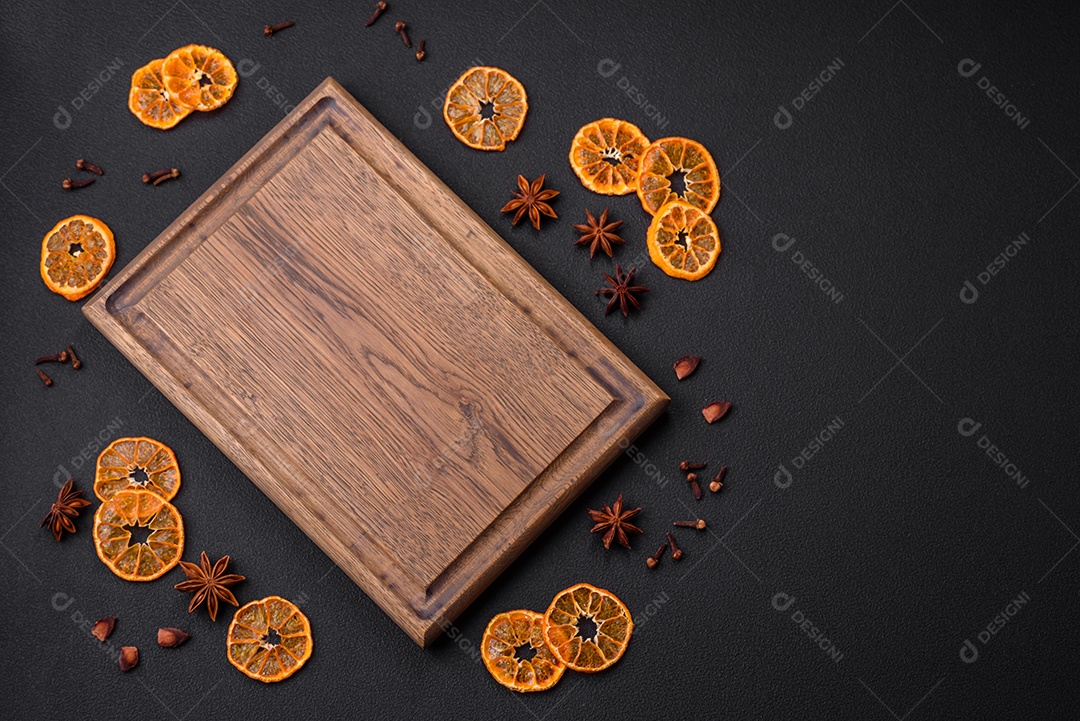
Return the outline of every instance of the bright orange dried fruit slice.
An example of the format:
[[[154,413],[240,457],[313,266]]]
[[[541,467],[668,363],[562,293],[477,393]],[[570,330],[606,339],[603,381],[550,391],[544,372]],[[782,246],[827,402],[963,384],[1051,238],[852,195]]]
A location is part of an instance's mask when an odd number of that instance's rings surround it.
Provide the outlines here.
[[[251,678],[268,683],[284,680],[300,669],[312,654],[312,636],[309,620],[294,603],[277,596],[270,596],[245,604],[236,611],[227,633],[227,651],[229,663]]]
[[[585,187],[597,193],[608,195],[624,195],[636,191],[640,159],[649,145],[649,141],[637,126],[625,121],[611,118],[605,118],[583,126],[573,139],[569,157],[571,166]]]
[[[629,610],[613,593],[582,582],[558,593],[544,615],[544,637],[552,652],[572,670],[589,673],[606,669],[621,658],[630,640],[634,625]],[[582,636],[578,623],[588,619],[595,627],[595,633],[587,638]]]
[[[708,214],[681,200],[676,200],[662,207],[653,218],[647,233],[647,246],[652,262],[670,276],[693,281],[704,277],[713,269],[721,251],[721,243],[718,229]]]
[[[181,477],[176,457],[172,449],[156,440],[145,437],[118,438],[103,450],[97,460],[94,487],[95,496],[106,502],[122,490],[143,488],[157,494],[167,501],[171,500],[179,489]]]
[[[129,109],[143,124],[162,130],[171,128],[192,112],[191,108],[179,103],[165,88],[162,72],[164,59],[157,59],[136,70],[132,76],[128,103]]]
[[[117,576],[130,581],[148,581],[158,578],[176,566],[181,557],[184,544],[184,532],[182,518],[176,508],[152,491],[141,489],[131,489],[118,492],[109,500],[104,502],[96,511],[93,530],[94,542],[98,556]],[[132,527],[148,528],[149,532],[145,542],[132,543]]]
[[[48,289],[71,301],[76,301],[91,293],[101,282],[110,269],[115,259],[116,251],[113,233],[103,221],[85,215],[75,215],[59,222],[47,233],[42,242],[40,274]]]
[[[444,104],[443,113],[444,119],[456,137],[471,148],[482,150],[501,151],[505,149],[505,144],[517,137],[523,125],[528,107],[525,89],[519,81],[504,70],[495,67],[477,66],[469,69],[450,86]]]
[[[238,83],[238,76],[230,60],[220,50],[193,43],[173,51],[163,60],[162,72],[165,90],[179,103],[195,110],[210,111],[222,106],[230,99]]]
[[[546,644],[543,637],[544,615],[528,610],[515,610],[498,614],[489,623],[481,640],[481,651],[484,665],[498,683],[518,692],[544,691],[552,687],[562,678],[566,666],[551,650]]]
[[[683,137],[669,137],[655,141],[646,149],[639,166],[637,194],[645,210],[654,215],[666,204],[677,199],[682,199],[707,213],[711,212],[719,200],[721,183],[718,170],[709,152],[698,142]],[[681,194],[673,191],[671,179],[678,173],[682,173],[684,187]]]

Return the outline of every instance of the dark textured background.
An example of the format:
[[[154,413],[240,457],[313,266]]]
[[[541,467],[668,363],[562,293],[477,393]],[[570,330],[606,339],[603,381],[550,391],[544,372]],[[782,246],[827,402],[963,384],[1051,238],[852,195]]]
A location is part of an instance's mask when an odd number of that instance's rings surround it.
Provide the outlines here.
[[[14,718],[284,717],[604,718],[1076,718],[1077,570],[1080,496],[1075,489],[1077,434],[1077,173],[1076,11],[984,2],[758,3],[581,3],[559,0],[451,3],[396,2],[375,28],[361,28],[374,2],[221,4],[197,0],[116,6],[69,2],[5,9],[0,29],[4,90],[1,171],[4,242],[0,563],[5,577],[0,635],[3,716]],[[672,397],[670,411],[638,442],[645,461],[621,458],[457,621],[453,638],[420,650],[86,322],[79,308],[44,289],[36,271],[41,236],[58,220],[79,211],[105,219],[117,236],[120,269],[328,74],[332,74]],[[232,554],[242,602],[275,593],[297,600],[313,622],[316,650],[307,667],[284,684],[263,687],[229,667],[223,646],[229,611],[213,625],[172,588],[181,571],[149,584],[122,583],[95,558],[87,515],[61,544],[37,526],[67,471],[89,490],[96,451],[115,436],[143,434],[171,444],[181,460],[187,556]],[[726,184],[715,215],[725,248],[715,272],[694,284],[669,279],[642,257],[647,218],[633,197],[606,199],[583,190],[565,161],[570,139],[581,124],[607,115],[629,119],[654,138],[669,134],[697,138],[712,151]],[[617,591],[640,623],[620,664],[599,676],[570,674],[550,693],[520,697],[494,684],[476,658],[476,644],[488,619],[501,609],[545,607],[556,590],[583,579]],[[128,79],[135,68],[189,41],[219,46],[248,73],[223,111],[191,117],[166,134],[139,125],[126,110]],[[525,83],[531,106],[523,134],[502,155],[473,152],[452,138],[437,112],[445,86],[475,61],[505,67]],[[627,225],[617,260],[638,263],[650,293],[640,317],[605,316],[592,292],[613,263],[574,248],[571,224],[607,205]],[[538,233],[499,214],[517,176],[544,173],[557,190],[559,218]],[[634,552],[603,551],[584,512],[622,492],[644,511]],[[642,563],[671,519],[699,512],[711,522],[709,534],[684,534],[686,558],[648,573]],[[732,466],[727,490],[696,505],[672,465],[688,455]],[[72,341],[86,361],[82,372],[56,367],[54,388],[43,389],[30,362]],[[83,156],[104,166],[107,174],[89,189],[67,194],[58,186]],[[418,65],[391,30],[399,17],[430,44],[428,60]],[[1031,240],[984,286],[976,276],[1022,232]],[[837,417],[843,428],[800,470],[791,460]],[[161,625],[184,626],[194,637],[178,651],[157,648],[153,632]],[[1029,481],[1021,488],[977,445],[984,434]],[[984,76],[1030,121],[1022,129],[978,87]],[[729,418],[709,428],[697,411],[716,395],[736,403]],[[121,617],[107,651],[88,634],[88,623],[109,613]],[[792,102],[837,57],[843,66],[800,111]],[[798,250],[843,296],[832,301],[791,259]],[[670,362],[688,352],[706,358],[696,376],[676,384]],[[142,172],[176,164],[184,177],[156,189],[139,182]],[[142,664],[127,676],[116,669],[115,646],[140,645]],[[1013,598],[1030,598],[987,642],[977,638]],[[830,657],[798,625],[801,613],[836,649]],[[268,41],[262,24],[284,20],[298,24]],[[973,305],[959,299],[965,279],[981,291]],[[959,657],[966,638],[980,652],[973,664]],[[963,417],[983,424],[973,436],[957,432]],[[785,489],[773,482],[782,463],[794,476]],[[781,105],[793,115],[786,130],[773,123]],[[970,78],[957,71],[965,58],[982,65]]]

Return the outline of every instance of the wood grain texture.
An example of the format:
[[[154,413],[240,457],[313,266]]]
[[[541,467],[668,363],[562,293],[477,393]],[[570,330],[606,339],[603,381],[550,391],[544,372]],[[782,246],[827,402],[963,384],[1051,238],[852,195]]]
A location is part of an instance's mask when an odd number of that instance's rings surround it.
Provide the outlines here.
[[[83,308],[90,320],[414,639],[426,645],[667,405],[667,397],[330,77]]]

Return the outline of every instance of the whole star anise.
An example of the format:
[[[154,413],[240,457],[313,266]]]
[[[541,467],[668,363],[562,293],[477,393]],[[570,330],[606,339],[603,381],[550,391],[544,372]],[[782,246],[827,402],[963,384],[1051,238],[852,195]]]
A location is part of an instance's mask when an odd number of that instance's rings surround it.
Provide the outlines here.
[[[60,490],[56,501],[51,506],[50,510],[41,522],[39,528],[47,525],[57,541],[61,540],[62,534],[65,530],[71,533],[76,533],[76,528],[72,519],[80,516],[78,509],[91,505],[89,501],[80,497],[84,491],[80,490],[73,490],[73,478],[68,480]]]
[[[212,567],[205,551],[201,553],[200,566],[180,560],[180,566],[189,579],[174,586],[177,590],[195,593],[188,609],[189,614],[205,601],[210,619],[215,622],[220,600],[235,606],[240,605],[228,587],[246,579],[241,575],[224,573],[230,559],[228,555],[222,557]]]
[[[604,533],[603,542],[605,549],[610,549],[613,540],[617,540],[623,547],[630,549],[630,543],[626,532],[643,533],[641,529],[627,521],[639,513],[640,508],[624,510],[622,493],[612,506],[606,505],[600,511],[588,509],[589,515],[596,524],[591,530],[592,533]]]
[[[541,214],[554,218],[558,217],[547,201],[559,195],[559,191],[547,189],[542,189],[546,174],[542,175],[530,184],[523,176],[518,175],[518,182],[519,192],[513,192],[514,198],[503,207],[501,212],[507,213],[516,211],[513,221],[513,225],[517,226],[526,211],[535,229],[540,230]]]
[[[616,263],[616,273],[614,278],[604,273],[604,277],[611,287],[597,290],[594,294],[610,298],[605,311],[606,316],[618,305],[625,317],[629,315],[629,307],[641,310],[641,305],[634,295],[650,291],[647,287],[631,285],[637,267],[632,267],[628,273],[624,275],[620,264]]]
[[[594,256],[598,249],[602,250],[611,258],[613,253],[612,244],[622,244],[626,242],[614,232],[622,226],[623,221],[608,222],[608,215],[609,211],[605,209],[598,220],[586,208],[587,223],[572,226],[583,235],[575,244],[579,246],[590,245],[590,259]]]

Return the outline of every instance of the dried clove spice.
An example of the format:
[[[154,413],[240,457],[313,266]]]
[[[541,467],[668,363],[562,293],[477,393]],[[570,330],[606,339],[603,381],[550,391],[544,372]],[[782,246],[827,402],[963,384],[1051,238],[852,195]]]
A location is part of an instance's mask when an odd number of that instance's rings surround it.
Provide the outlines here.
[[[59,355],[65,355],[71,360],[72,368],[75,370],[79,370],[82,366],[82,361],[77,357],[73,348],[70,344],[66,346],[66,350]]]
[[[365,27],[368,27],[375,23],[382,13],[388,8],[388,4],[381,0],[376,5],[373,14],[365,24]]]
[[[690,485],[695,498],[699,502],[702,498],[702,490],[698,481],[698,475],[692,472],[687,474],[687,480]]]
[[[683,553],[681,549],[677,544],[674,537],[671,532],[667,532],[666,536],[668,544],[672,550],[672,556],[673,560],[677,561],[681,560]]]
[[[40,378],[45,386],[46,387],[50,387],[54,384],[52,380],[42,369],[36,369],[36,373]]]
[[[43,356],[36,359],[34,364],[37,365],[48,362],[66,363],[68,360],[68,354],[66,350],[56,353]]]
[[[270,37],[275,33],[291,27],[296,23],[289,21],[271,25],[266,25],[263,32],[266,37]]]
[[[654,554],[646,559],[646,564],[649,569],[654,569],[658,564],[660,559],[667,548],[668,544],[664,542],[657,550]]]
[[[672,524],[677,527],[692,528],[699,530],[704,530],[706,527],[706,522],[702,519],[693,520],[676,521]]]
[[[421,39],[419,42],[417,51],[415,55],[417,62],[423,61],[426,56],[426,52],[425,47],[426,43],[426,39]]]
[[[82,170],[93,173],[99,176],[103,176],[103,170],[98,166],[89,162],[84,159],[78,159],[76,162],[76,168]]]
[[[685,472],[703,469],[707,466],[707,462],[694,462],[687,460],[679,462],[679,471]]]
[[[720,491],[723,487],[723,481],[728,469],[726,465],[720,469],[715,477],[710,483],[710,490],[715,493]]]
[[[62,180],[62,188],[66,190],[71,190],[89,186],[95,182],[96,178],[89,178],[77,181],[70,178]]]

